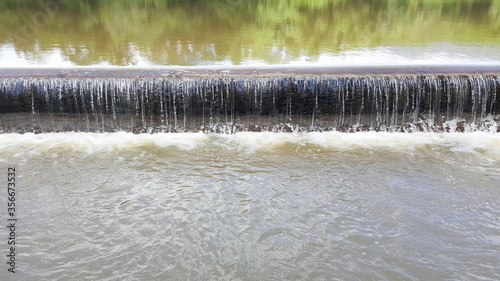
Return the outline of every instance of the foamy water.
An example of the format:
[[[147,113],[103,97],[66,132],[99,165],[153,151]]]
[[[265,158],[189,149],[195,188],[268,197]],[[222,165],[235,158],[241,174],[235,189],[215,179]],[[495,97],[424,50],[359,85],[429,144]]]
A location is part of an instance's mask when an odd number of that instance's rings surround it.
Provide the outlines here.
[[[75,152],[82,152],[87,154],[115,152],[146,146],[156,149],[167,149],[171,147],[182,150],[209,149],[216,147],[230,151],[242,151],[247,153],[261,151],[276,151],[293,148],[299,149],[311,146],[323,151],[378,150],[376,149],[391,150],[395,152],[408,152],[426,146],[442,147],[452,151],[468,153],[484,153],[496,157],[500,155],[500,134],[485,132],[453,133],[405,133],[371,132],[346,133],[336,132],[280,133],[264,132],[260,133],[250,132],[244,132],[232,134],[176,133],[144,134],[135,134],[123,132],[116,133],[58,133],[36,134],[31,133],[21,134],[0,134],[0,147],[4,152],[15,151],[22,154],[38,154],[63,148]]]

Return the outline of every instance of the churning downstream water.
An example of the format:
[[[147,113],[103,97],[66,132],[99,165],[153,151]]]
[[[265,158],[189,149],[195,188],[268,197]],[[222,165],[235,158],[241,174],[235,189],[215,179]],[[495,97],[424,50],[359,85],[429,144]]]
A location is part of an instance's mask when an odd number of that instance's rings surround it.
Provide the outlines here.
[[[3,172],[12,166],[16,167],[18,227],[18,272],[15,280],[371,280],[499,280],[500,276],[498,265],[500,254],[500,134],[483,132],[465,133],[384,133],[366,132],[351,134],[334,132],[314,133],[262,133],[249,132],[228,135],[195,133],[160,134],[99,133],[0,134],[0,166]],[[2,280],[13,277],[2,267],[0,274]]]

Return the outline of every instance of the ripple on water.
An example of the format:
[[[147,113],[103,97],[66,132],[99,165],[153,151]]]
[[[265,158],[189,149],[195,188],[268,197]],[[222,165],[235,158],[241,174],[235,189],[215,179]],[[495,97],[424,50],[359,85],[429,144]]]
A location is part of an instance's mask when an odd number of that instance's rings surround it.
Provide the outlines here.
[[[499,160],[495,153],[498,136],[489,134],[336,134],[274,134],[275,139],[258,133],[224,136],[179,135],[193,140],[194,146],[170,145],[169,135],[157,135],[135,140],[127,134],[97,136],[99,143],[91,133],[80,144],[78,134],[66,134],[47,136],[21,135],[10,138],[0,135],[2,158],[11,164],[25,158],[18,180],[24,186],[19,208],[23,211],[23,242],[20,247],[24,264],[29,265],[23,274],[43,280],[66,279],[136,279],[163,280],[167,277],[178,280],[312,280],[360,280],[376,278],[387,280],[457,279],[468,278],[491,280],[500,278],[496,265],[500,240],[496,238],[500,227],[498,198]],[[58,161],[46,158],[60,147]],[[467,149],[451,149],[459,146],[481,148],[480,152]],[[23,150],[31,146],[39,153],[29,153]],[[232,149],[221,147],[216,142],[223,142]],[[51,136],[58,141],[48,145]],[[120,139],[121,145],[114,143],[116,137]],[[161,138],[162,146],[155,145]]]

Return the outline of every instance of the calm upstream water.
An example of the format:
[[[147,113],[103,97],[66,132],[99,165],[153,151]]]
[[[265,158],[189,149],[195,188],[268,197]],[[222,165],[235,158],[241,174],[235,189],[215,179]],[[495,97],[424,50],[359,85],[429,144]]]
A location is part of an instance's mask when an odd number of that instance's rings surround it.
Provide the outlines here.
[[[248,0],[204,0],[194,1],[172,0],[137,0],[77,1],[55,0],[38,1],[32,0],[0,0],[0,66],[55,66],[110,65],[114,66],[147,65],[242,65],[281,64],[336,65],[427,64],[500,63],[500,2],[496,0],[430,0],[408,1],[380,0],[296,0],[284,1]]]
[[[68,1],[0,0],[0,221],[1,280],[500,280],[500,0],[430,0],[408,1],[378,0],[314,0],[310,1],[218,0],[213,1],[147,0]],[[15,196],[6,188],[15,167]],[[10,263],[15,252],[15,273],[9,272]],[[8,227],[13,217],[17,218],[14,231]],[[14,196],[15,210],[7,209]],[[8,243],[15,237],[15,249]]]

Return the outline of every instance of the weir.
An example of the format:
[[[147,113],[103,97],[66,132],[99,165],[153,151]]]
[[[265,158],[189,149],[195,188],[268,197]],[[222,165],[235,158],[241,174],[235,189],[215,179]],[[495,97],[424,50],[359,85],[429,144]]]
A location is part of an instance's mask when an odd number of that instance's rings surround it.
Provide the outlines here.
[[[138,133],[176,132],[202,132],[233,133],[241,131],[341,131],[346,132],[369,131],[413,132],[418,131],[451,132],[478,131],[500,132],[498,124],[500,117],[500,69],[493,67],[409,67],[405,68],[382,67],[378,68],[317,68],[207,69],[199,68],[177,69],[117,69],[113,70],[93,69],[54,70],[48,69],[0,69],[0,133],[49,132],[109,132],[124,131]]]

